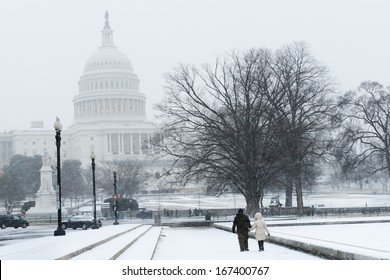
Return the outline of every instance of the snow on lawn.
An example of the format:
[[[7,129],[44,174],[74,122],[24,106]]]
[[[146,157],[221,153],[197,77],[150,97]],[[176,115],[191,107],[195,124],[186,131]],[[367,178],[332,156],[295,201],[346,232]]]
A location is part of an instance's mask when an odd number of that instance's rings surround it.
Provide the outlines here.
[[[358,254],[380,258],[390,259],[390,240],[389,236],[390,230],[390,223],[375,223],[371,224],[359,224],[337,225],[294,226],[274,227],[269,227],[272,235],[318,245],[325,247],[337,249]]]
[[[390,241],[389,237],[390,229],[390,216],[377,216],[375,217],[341,217],[343,218],[333,217],[322,218],[314,217],[306,217],[298,219],[289,219],[267,218],[265,219],[272,236],[284,238],[299,241],[324,247],[336,249],[352,253],[379,258],[390,259]],[[225,228],[231,228],[231,222],[218,223]],[[317,223],[317,225],[309,225],[309,223]],[[345,224],[329,224],[331,223],[347,223]]]
[[[199,208],[204,209],[229,208],[246,208],[246,203],[244,197],[240,195],[225,194],[218,197],[214,196],[209,196],[202,194],[169,194],[153,195],[138,195],[134,198],[138,201],[140,207],[143,207],[155,210],[159,209],[179,209],[183,210]],[[327,191],[325,192],[320,192],[306,193],[303,198],[305,207],[313,205],[317,207],[321,205],[324,207],[373,207],[379,206],[384,207],[390,207],[390,193],[348,192],[343,191],[337,192]],[[269,194],[264,197],[263,202],[264,206],[268,206],[272,195]],[[279,198],[284,205],[285,197],[282,193]],[[294,196],[293,201],[293,206],[296,206],[296,199]]]

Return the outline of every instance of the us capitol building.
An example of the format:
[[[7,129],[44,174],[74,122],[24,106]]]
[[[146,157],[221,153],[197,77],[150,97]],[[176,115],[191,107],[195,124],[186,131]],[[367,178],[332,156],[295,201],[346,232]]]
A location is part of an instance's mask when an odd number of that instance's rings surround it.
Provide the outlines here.
[[[110,26],[108,12],[105,16],[105,23],[102,33],[102,43],[98,50],[89,57],[85,64],[84,72],[81,76],[79,82],[79,93],[73,98],[74,120],[68,130],[63,130],[61,134],[61,160],[72,159],[80,161],[85,168],[91,161],[90,156],[93,151],[98,161],[109,161],[129,158],[136,159],[145,159],[154,152],[148,141],[158,132],[156,126],[146,118],[145,106],[146,98],[139,88],[140,81],[134,71],[131,62],[125,54],[118,50],[113,41],[113,31]],[[13,131],[0,133],[0,168],[8,163],[10,158],[17,154],[29,156],[48,154],[52,159],[56,158],[55,133],[54,128],[50,130],[43,130],[38,122],[31,125],[38,127],[27,131]]]

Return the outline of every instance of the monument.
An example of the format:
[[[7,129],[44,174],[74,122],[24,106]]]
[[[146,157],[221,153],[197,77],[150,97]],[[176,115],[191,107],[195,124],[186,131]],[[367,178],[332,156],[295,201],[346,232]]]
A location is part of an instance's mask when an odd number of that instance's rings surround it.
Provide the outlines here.
[[[40,172],[40,183],[41,181],[40,187],[36,195],[36,206],[31,208],[27,211],[27,215],[42,216],[47,216],[53,214],[57,215],[58,211],[57,206],[57,197],[56,192],[53,187],[53,183],[52,176],[53,171],[51,167],[51,159],[47,153],[42,157],[43,161],[42,169],[41,167]]]

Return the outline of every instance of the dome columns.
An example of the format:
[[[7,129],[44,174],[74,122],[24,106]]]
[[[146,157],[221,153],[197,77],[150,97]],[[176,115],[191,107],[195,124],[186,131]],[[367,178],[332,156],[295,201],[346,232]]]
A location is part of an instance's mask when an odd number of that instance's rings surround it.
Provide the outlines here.
[[[143,100],[132,98],[103,98],[99,99],[93,99],[74,102],[74,109],[75,119],[78,120],[91,118],[95,118],[101,116],[121,116],[142,118],[146,118],[145,105],[145,101]]]

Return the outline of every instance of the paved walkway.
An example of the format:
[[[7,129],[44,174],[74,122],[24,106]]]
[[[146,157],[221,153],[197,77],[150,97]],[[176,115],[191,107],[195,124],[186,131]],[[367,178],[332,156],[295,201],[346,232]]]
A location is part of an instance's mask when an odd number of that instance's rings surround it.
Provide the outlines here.
[[[212,260],[225,259],[273,259],[277,260],[284,259],[319,259],[314,256],[272,244],[267,244],[267,251],[261,254],[257,250],[257,244],[255,240],[249,240],[251,252],[239,253],[237,235],[211,227],[199,227],[195,228],[187,227],[158,227],[150,225],[136,224],[121,224],[119,225],[107,225],[97,230],[67,230],[65,236],[49,236],[26,240],[0,247],[0,259],[5,260],[115,260],[123,260],[175,260],[208,259]]]

